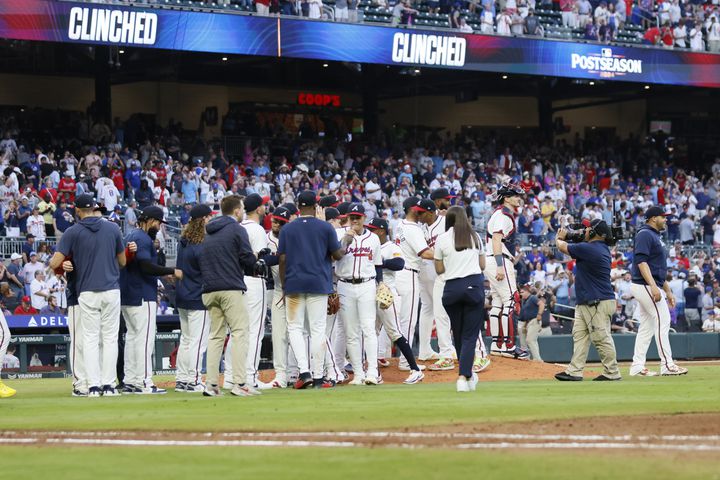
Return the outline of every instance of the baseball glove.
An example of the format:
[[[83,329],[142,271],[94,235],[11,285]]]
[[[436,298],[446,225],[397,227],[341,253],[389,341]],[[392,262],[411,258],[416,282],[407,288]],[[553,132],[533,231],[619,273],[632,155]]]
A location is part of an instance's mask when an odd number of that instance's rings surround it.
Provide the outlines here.
[[[381,283],[377,286],[376,295],[376,300],[380,308],[384,310],[389,308],[392,305],[394,298],[393,294],[389,287],[385,283]]]
[[[328,295],[327,312],[328,315],[334,315],[339,311],[340,307],[340,300],[339,295],[335,292]]]

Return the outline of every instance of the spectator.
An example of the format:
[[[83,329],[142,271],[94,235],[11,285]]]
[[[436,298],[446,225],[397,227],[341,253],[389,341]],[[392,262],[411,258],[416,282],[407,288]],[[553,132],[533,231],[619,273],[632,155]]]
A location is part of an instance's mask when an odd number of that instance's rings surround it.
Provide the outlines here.
[[[465,17],[461,17],[459,20],[459,30],[464,33],[473,33],[473,28],[469,25],[466,22],[466,21]],[[378,189],[379,191],[379,186]]]
[[[30,285],[31,304],[35,309],[40,310],[47,304],[50,293],[45,284],[45,275],[44,270],[38,270],[34,272],[34,278]]]
[[[689,35],[690,45],[691,50],[696,51],[705,51],[705,43],[703,39],[703,35],[701,27],[700,27],[697,22],[692,25]]]
[[[507,36],[511,35],[512,18],[506,7],[504,8],[500,14],[499,13],[496,20],[497,30],[497,34]]]
[[[534,10],[529,8],[528,15],[524,21],[524,30],[527,35],[536,36],[543,36],[542,27],[538,19],[534,14]]]
[[[52,295],[48,297],[47,304],[40,309],[40,314],[49,315],[59,315],[64,314],[60,308],[57,304],[57,299]]]
[[[585,28],[587,24],[591,22],[592,4],[587,0],[577,0],[576,5],[578,16],[578,28]]]
[[[700,226],[702,227],[703,243],[712,247],[714,238],[715,230],[715,226],[716,222],[714,209],[711,207],[707,209],[705,216],[700,219]]]
[[[31,300],[30,296],[26,295],[21,298],[21,304],[17,306],[13,313],[16,315],[31,315],[39,313],[37,309],[34,308],[31,304]]]
[[[685,305],[684,314],[687,329],[690,330],[693,325],[701,326],[701,310],[700,299],[703,293],[697,286],[695,278],[691,278],[688,282],[688,287],[683,291]]]
[[[495,16],[489,3],[483,3],[483,8],[480,19],[481,23],[481,33],[486,34],[494,34],[494,20]]]
[[[680,236],[680,240],[683,245],[695,245],[695,232],[694,215],[688,215],[683,219],[682,219],[679,226]]]
[[[711,16],[709,21],[706,24],[707,36],[707,40],[708,50],[715,53],[720,52],[720,24],[718,21],[716,16]]]
[[[34,207],[30,216],[27,221],[27,228],[28,234],[32,235],[37,239],[41,241],[45,240],[46,236],[45,221],[41,215],[38,207]]]
[[[16,347],[12,344],[7,347],[6,354],[2,360],[3,364],[2,363],[3,370],[8,369],[20,369],[20,363],[19,359],[16,355],[15,357]]]
[[[702,329],[703,332],[709,332],[713,333],[716,332],[720,332],[720,310],[716,308],[710,312],[707,319],[703,322]]]

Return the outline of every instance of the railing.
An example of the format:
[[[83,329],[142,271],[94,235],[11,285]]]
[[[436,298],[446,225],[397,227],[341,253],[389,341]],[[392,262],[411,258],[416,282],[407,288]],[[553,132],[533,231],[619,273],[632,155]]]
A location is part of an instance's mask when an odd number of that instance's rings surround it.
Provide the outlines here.
[[[7,261],[13,253],[22,254],[23,246],[26,241],[25,239],[13,237],[0,238],[0,258]],[[177,256],[177,247],[178,243],[177,236],[177,232],[172,232],[165,237],[165,248],[166,258],[174,260]],[[58,240],[57,237],[48,237],[43,240],[36,240],[35,244],[35,248],[39,248],[41,244],[47,245],[48,251],[54,251],[56,245]]]

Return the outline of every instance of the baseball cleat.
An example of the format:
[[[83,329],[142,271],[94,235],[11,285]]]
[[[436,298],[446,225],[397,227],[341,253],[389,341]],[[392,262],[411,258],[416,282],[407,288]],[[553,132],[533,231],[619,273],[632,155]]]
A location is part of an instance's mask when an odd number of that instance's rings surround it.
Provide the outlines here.
[[[302,373],[296,382],[295,381],[294,388],[297,389],[305,389],[312,385],[313,381],[312,377],[311,377],[310,373],[303,373],[303,375]]]
[[[489,367],[491,361],[488,357],[482,358],[476,356],[472,369],[473,372],[477,373],[481,372]]]
[[[657,372],[646,369],[648,368],[644,368],[641,370],[637,371],[633,372],[633,371],[630,372],[630,376],[638,376],[651,377],[656,376],[659,374]]]
[[[72,396],[75,397],[86,397],[88,396],[88,392],[75,389],[72,392]]]
[[[142,388],[135,392],[136,394],[145,395],[163,395],[167,393],[167,390],[163,389],[160,388],[154,385],[153,385],[149,387]]]
[[[555,378],[560,381],[582,381],[584,377],[578,376],[572,376],[565,372],[561,372],[554,375]]]
[[[406,363],[402,364],[399,364],[398,369],[401,371],[410,371],[412,370],[408,364]],[[426,370],[427,367],[425,365],[419,364],[418,363],[418,368],[422,371]]]
[[[113,397],[117,396],[121,396],[121,395],[117,390],[116,388],[111,385],[104,385],[102,388],[102,395],[105,396]]]
[[[433,352],[429,354],[431,355],[423,356],[418,356],[418,360],[423,361],[429,361],[440,360],[441,358],[438,352],[432,351]]]
[[[0,398],[9,398],[15,395],[17,392],[16,390],[6,385],[1,381],[0,382]]]
[[[477,373],[473,372],[471,377],[468,381],[468,386],[470,390],[471,391],[475,391],[477,387],[478,381],[478,377]]]
[[[255,388],[259,390],[268,390],[273,388],[272,383],[266,383],[258,380],[254,387]]]
[[[349,373],[353,373],[353,368],[351,363],[349,363],[344,366],[344,370]]]
[[[357,378],[353,378],[353,380],[349,382],[349,385],[364,385],[365,383],[364,378],[360,377],[355,377]]]
[[[223,383],[222,388],[226,390],[231,390],[234,388],[235,384],[232,382],[228,380],[224,380]]]
[[[427,368],[432,371],[442,371],[453,370],[455,367],[454,360],[447,358],[443,358],[432,364]]]
[[[280,389],[287,388],[288,384],[288,382],[281,380],[276,380],[278,379],[272,381],[271,384],[273,389],[278,388],[282,388]]]
[[[468,392],[470,391],[470,387],[468,381],[465,377],[460,377],[456,382],[456,391],[460,393],[464,392]]]
[[[219,389],[217,385],[211,386],[212,385],[207,385],[204,390],[203,392],[203,396],[211,397],[222,396],[223,394],[221,390]]]
[[[127,384],[121,389],[121,394],[136,394],[140,392],[141,390],[140,388],[132,385]]]
[[[506,351],[494,349],[491,349],[490,351],[490,355],[497,356],[506,356],[504,355],[508,352]]]
[[[501,355],[508,358],[513,358],[519,360],[530,360],[530,353],[516,346],[513,350],[510,350],[502,352]]]
[[[390,363],[387,359],[383,358],[378,358],[378,366],[384,368],[386,368],[390,366]]]
[[[678,366],[679,365],[674,365],[662,371],[661,374],[663,376],[675,376],[684,375],[688,373],[688,371],[686,368]]]
[[[186,382],[182,382],[176,381],[175,390],[177,392],[185,392],[187,387],[187,383]]]
[[[378,385],[381,383],[377,376],[369,375],[364,379],[364,384],[367,385]]]
[[[263,393],[248,384],[243,385],[237,385],[232,389],[230,393],[235,396],[245,397],[250,396],[255,396],[260,395]]]
[[[418,370],[415,370],[411,372],[411,374],[402,382],[405,384],[410,385],[419,383],[423,380],[425,376],[423,372]]]
[[[185,386],[185,390],[183,390],[184,392],[189,393],[201,393],[205,390],[205,386],[201,383],[187,383]]]
[[[323,378],[319,379],[314,379],[313,382],[313,388],[317,389],[321,389],[332,388],[336,386],[336,382],[334,380],[330,380],[326,378]]]
[[[102,396],[102,390],[98,387],[90,387],[88,393],[88,398],[98,398]]]

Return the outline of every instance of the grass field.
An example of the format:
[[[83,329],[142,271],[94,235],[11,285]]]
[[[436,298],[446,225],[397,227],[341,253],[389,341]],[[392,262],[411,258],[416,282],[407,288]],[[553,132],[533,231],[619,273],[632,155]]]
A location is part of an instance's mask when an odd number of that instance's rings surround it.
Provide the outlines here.
[[[720,412],[720,366],[694,366],[686,377],[626,378],[621,382],[560,383],[555,381],[482,382],[474,394],[458,395],[451,384],[385,385],[378,387],[347,387],[317,391],[274,390],[253,398],[224,397],[211,399],[172,392],[163,397],[140,396],[92,399],[69,397],[69,380],[30,380],[7,382],[19,391],[18,396],[0,402],[2,430],[86,431],[111,430],[200,432],[277,431],[381,431],[429,429],[440,431],[450,426],[498,424],[499,433],[507,422],[610,416]],[[608,451],[484,450],[462,451],[443,448],[440,441],[435,449],[356,448],[159,447],[0,447],[3,472],[14,472],[8,478],[34,478],[52,471],[52,478],[128,478],[127,465],[139,465],[148,476],[163,478],[186,478],[210,474],[261,475],[268,478],[450,478],[465,474],[485,479],[521,475],[525,478],[720,478],[716,453],[699,455],[690,462],[677,461],[685,455],[678,452],[636,454],[632,451]],[[618,420],[617,434],[623,434],[622,418]]]

